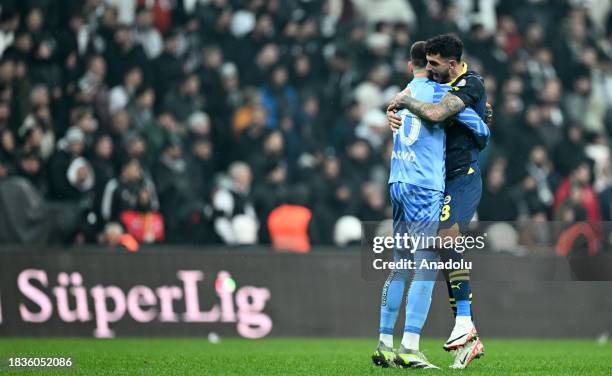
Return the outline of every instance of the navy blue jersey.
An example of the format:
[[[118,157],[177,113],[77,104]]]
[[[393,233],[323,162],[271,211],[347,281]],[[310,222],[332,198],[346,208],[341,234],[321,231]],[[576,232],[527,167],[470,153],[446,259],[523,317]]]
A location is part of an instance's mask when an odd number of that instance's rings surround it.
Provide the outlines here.
[[[470,165],[477,160],[479,151],[484,147],[483,142],[467,127],[455,120],[451,120],[452,124],[446,128],[446,169],[447,179],[461,173],[466,173],[469,169]],[[487,100],[485,91],[484,80],[477,72],[467,69],[467,64],[464,63],[464,72],[455,80],[450,82],[451,88],[450,93],[460,98],[464,103],[467,108],[472,108],[483,120],[486,107]]]

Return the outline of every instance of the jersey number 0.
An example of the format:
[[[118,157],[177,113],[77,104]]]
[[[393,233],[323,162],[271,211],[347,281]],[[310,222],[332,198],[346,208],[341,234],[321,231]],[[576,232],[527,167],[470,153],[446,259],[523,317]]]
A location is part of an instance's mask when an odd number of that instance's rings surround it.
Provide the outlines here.
[[[402,124],[399,130],[400,140],[404,145],[411,145],[415,143],[418,139],[421,127],[421,119],[408,111],[409,110],[405,110],[401,117],[402,121]],[[404,128],[406,124],[406,119],[410,116],[410,128],[409,132],[407,136],[405,135]]]

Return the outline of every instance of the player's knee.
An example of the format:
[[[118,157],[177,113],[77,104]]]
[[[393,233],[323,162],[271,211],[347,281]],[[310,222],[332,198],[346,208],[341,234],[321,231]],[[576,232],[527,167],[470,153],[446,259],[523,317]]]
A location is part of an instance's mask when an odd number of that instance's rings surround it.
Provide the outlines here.
[[[459,252],[454,249],[455,248],[450,247],[446,248],[445,248],[440,251],[440,259],[442,262],[446,262],[450,260],[454,262],[459,262],[463,260],[464,256],[463,252]]]
[[[396,280],[401,281],[405,283],[409,282],[410,278],[411,278],[410,274],[408,270],[397,270],[393,271],[396,273]]]
[[[417,267],[415,271],[414,277],[414,281],[433,281],[435,282],[437,276],[437,272],[435,269],[431,269],[421,268]]]
[[[459,226],[456,222],[451,227],[438,230],[438,235],[442,240],[444,245],[449,245],[453,246],[461,241],[459,240],[462,236]]]

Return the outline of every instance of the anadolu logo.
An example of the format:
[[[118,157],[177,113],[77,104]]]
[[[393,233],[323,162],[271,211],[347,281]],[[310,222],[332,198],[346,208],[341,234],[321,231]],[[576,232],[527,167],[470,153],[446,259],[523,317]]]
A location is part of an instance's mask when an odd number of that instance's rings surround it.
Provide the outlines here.
[[[19,274],[17,280],[18,289],[26,300],[19,304],[19,315],[24,322],[43,323],[51,319],[55,310],[61,321],[68,323],[95,321],[94,336],[100,338],[114,337],[115,333],[109,326],[128,316],[139,323],[146,323],[155,320],[166,323],[237,323],[237,333],[246,338],[260,338],[269,334],[272,328],[272,320],[267,314],[263,313],[266,303],[271,297],[269,289],[264,287],[244,286],[238,287],[228,271],[219,271],[214,283],[216,300],[209,310],[202,310],[198,289],[199,283],[205,279],[204,272],[197,270],[179,270],[176,275],[180,283],[173,285],[165,285],[154,288],[143,285],[136,285],[126,290],[114,285],[104,286],[100,284],[87,288],[80,272],[60,272],[57,276],[57,286],[52,286],[46,271],[38,269],[26,269]],[[176,313],[175,306],[184,308]]]

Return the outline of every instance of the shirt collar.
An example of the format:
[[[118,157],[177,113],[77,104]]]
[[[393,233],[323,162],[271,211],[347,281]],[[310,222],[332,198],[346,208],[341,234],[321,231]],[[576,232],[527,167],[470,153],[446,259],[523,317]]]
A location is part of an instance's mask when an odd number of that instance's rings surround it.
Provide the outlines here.
[[[463,67],[461,73],[453,80],[447,83],[449,85],[453,85],[458,78],[462,76],[466,73],[467,73],[468,67],[467,63],[463,62],[462,63]]]

